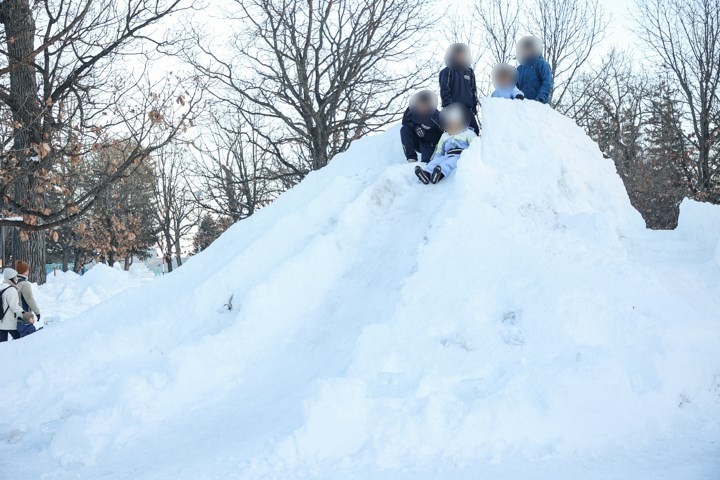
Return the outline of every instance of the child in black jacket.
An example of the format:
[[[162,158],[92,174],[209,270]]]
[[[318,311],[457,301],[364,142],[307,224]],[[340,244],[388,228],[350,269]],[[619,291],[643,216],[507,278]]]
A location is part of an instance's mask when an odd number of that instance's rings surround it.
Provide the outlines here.
[[[457,43],[450,46],[445,57],[446,68],[441,71],[439,76],[442,104],[443,108],[454,103],[459,103],[466,106],[469,125],[475,132],[479,134],[479,127],[476,120],[478,102],[476,81],[474,72],[470,65],[470,56],[468,47],[464,44]]]
[[[418,161],[418,153],[420,153],[422,161],[426,163],[430,161],[438,141],[443,133],[440,123],[439,113],[437,109],[437,94],[428,90],[423,90],[413,95],[410,100],[410,105],[406,110],[403,116],[401,131],[401,140],[406,158],[409,163]]]

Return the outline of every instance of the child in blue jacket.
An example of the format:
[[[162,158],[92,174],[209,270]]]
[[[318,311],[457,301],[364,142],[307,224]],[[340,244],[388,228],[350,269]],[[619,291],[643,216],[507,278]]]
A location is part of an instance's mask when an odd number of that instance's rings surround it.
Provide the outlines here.
[[[507,63],[502,63],[495,66],[492,71],[492,79],[495,90],[492,94],[492,97],[497,98],[515,99],[522,100],[524,99],[524,93],[516,86],[518,73],[516,69]]]
[[[526,36],[519,40],[517,46],[517,57],[519,64],[517,68],[518,74],[517,87],[523,91],[526,99],[533,100],[546,104],[550,102],[553,85],[553,79],[551,69],[548,63],[542,56],[542,44],[538,38],[531,36]]]
[[[464,44],[457,43],[450,46],[445,57],[446,68],[441,71],[439,77],[442,104],[443,108],[455,103],[461,104],[465,107],[467,119],[471,128],[478,134],[479,127],[475,118],[477,112],[478,100],[475,74],[470,65],[471,61],[468,47]]]
[[[462,104],[456,103],[444,108],[441,113],[441,121],[445,128],[445,132],[440,139],[432,159],[428,164],[415,167],[415,174],[423,184],[436,184],[451,173],[457,167],[457,163],[463,150],[467,149],[472,142],[477,138],[477,134],[467,123],[466,110]]]

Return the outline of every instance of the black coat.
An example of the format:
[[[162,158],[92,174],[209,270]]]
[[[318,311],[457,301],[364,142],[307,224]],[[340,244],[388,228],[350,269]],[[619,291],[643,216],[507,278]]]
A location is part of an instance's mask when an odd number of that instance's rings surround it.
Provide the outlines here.
[[[473,113],[477,113],[477,108],[478,102],[476,81],[473,68],[457,69],[447,67],[440,71],[439,79],[441,94],[442,106],[445,107],[456,102],[461,103],[471,110]]]
[[[413,116],[408,107],[403,116],[402,125],[412,130],[417,136],[420,141],[435,145],[436,145],[443,133],[443,130],[441,126],[439,113],[437,110],[429,119],[419,119]]]

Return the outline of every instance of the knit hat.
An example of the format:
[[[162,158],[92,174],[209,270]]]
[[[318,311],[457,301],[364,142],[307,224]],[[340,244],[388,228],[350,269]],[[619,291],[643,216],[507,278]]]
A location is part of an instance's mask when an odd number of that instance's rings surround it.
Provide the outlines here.
[[[27,274],[29,271],[29,264],[21,260],[17,260],[15,263],[15,270],[17,270],[18,274],[23,275]]]
[[[11,268],[5,268],[3,271],[3,277],[5,281],[11,280],[17,277],[18,273],[17,271]]]

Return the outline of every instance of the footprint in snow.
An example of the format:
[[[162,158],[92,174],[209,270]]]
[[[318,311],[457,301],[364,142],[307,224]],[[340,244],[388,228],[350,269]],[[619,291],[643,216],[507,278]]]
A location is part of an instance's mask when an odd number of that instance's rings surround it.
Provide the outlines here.
[[[521,315],[519,311],[508,311],[503,314],[502,323],[502,328],[500,334],[501,338],[506,345],[517,346],[524,345],[525,341],[520,326]]]

